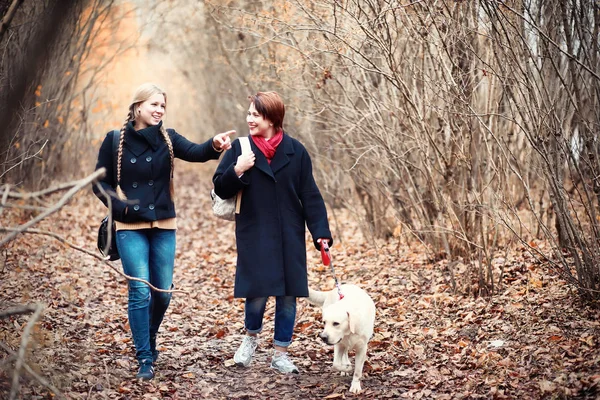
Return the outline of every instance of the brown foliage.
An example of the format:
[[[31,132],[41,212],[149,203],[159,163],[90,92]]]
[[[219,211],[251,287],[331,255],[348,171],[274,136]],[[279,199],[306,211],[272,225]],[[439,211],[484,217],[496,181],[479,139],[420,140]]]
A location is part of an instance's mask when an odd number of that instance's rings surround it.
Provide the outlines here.
[[[28,236],[17,239],[3,250],[0,271],[0,303],[6,306],[21,303],[43,303],[47,307],[35,330],[27,354],[27,362],[69,398],[163,398],[167,399],[200,398],[221,399],[348,398],[349,377],[341,377],[331,369],[332,349],[318,341],[320,311],[299,299],[297,326],[291,352],[302,373],[298,376],[281,375],[268,368],[273,306],[270,302],[261,344],[251,368],[243,371],[231,365],[231,359],[243,332],[242,301],[232,298],[235,259],[233,226],[210,215],[209,178],[214,166],[199,167],[187,163],[177,167],[179,224],[175,284],[190,294],[175,294],[159,337],[160,356],[156,379],[147,384],[133,380],[136,367],[126,314],[127,285],[121,277],[96,260],[43,236]],[[384,399],[388,398],[485,399],[592,398],[597,395],[600,331],[598,311],[579,304],[569,293],[568,287],[552,270],[532,257],[525,247],[493,257],[491,267],[500,286],[494,298],[475,298],[452,292],[445,261],[431,262],[428,253],[420,246],[409,247],[394,240],[385,242],[364,237],[353,215],[341,212],[334,229],[338,232],[332,254],[336,273],[342,282],[359,284],[371,294],[377,305],[376,330],[369,349],[361,399]],[[105,210],[91,193],[81,193],[70,206],[43,222],[40,228],[63,234],[72,242],[92,249],[95,243],[95,228]],[[322,289],[334,289],[331,271],[321,263],[319,254],[308,246],[309,284]],[[25,315],[0,319],[0,340],[16,351],[27,319]],[[21,394],[24,399],[49,396],[48,391],[24,373]],[[11,363],[3,361],[0,373],[0,396],[5,396],[11,376]],[[6,211],[2,218],[14,225],[24,214]],[[456,275],[468,274],[466,265],[456,264]],[[548,251],[549,245],[539,241],[539,251]]]

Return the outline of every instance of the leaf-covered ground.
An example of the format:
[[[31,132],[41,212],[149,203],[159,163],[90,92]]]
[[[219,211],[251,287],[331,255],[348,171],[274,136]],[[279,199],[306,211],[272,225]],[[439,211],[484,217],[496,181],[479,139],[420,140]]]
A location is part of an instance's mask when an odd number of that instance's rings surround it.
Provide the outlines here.
[[[375,334],[370,344],[361,395],[349,394],[350,377],[343,377],[331,369],[333,351],[318,340],[320,311],[300,298],[294,341],[289,351],[302,373],[292,376],[281,375],[269,368],[273,302],[269,303],[260,345],[250,369],[234,367],[231,360],[243,333],[243,301],[232,297],[235,259],[233,223],[221,221],[211,216],[208,194],[212,165],[177,164],[178,245],[175,278],[177,288],[186,292],[175,294],[159,336],[160,355],[156,379],[150,382],[135,381],[136,363],[126,315],[127,286],[124,279],[101,262],[43,235],[21,235],[0,254],[0,311],[19,304],[42,303],[47,307],[34,333],[27,354],[27,363],[71,399],[342,399],[346,398],[483,399],[595,398],[600,395],[600,313],[579,303],[568,286],[544,266],[538,263],[522,248],[494,258],[494,269],[505,268],[498,294],[487,299],[452,294],[445,262],[430,263],[424,249],[395,241],[377,242],[363,236],[354,216],[337,209],[331,219],[337,241],[332,251],[335,269],[342,282],[359,284],[370,293],[378,306]],[[64,209],[37,226],[59,234],[78,245],[92,250],[95,246],[95,232],[104,210],[90,190],[80,195]],[[324,291],[335,287],[330,268],[322,266],[319,254],[308,246],[309,283]],[[17,351],[28,315],[0,319],[0,341]],[[22,372],[19,399],[50,399],[49,391]],[[5,351],[0,350],[0,398],[7,398],[12,380],[12,366]],[[30,219],[29,214],[4,210],[2,223],[12,226]],[[460,264],[454,267],[459,284],[467,272]]]

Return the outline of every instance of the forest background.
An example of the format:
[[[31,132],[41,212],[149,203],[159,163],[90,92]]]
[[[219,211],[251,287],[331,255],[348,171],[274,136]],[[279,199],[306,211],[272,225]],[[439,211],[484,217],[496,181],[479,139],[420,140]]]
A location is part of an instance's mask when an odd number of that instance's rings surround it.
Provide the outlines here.
[[[198,142],[230,128],[244,135],[248,94],[276,89],[287,103],[285,129],[304,143],[313,157],[314,171],[341,243],[340,255],[355,259],[342,267],[342,278],[372,285],[380,308],[391,310],[390,323],[378,331],[382,350],[404,352],[400,364],[413,366],[414,360],[439,356],[402,341],[400,331],[407,331],[406,310],[433,294],[471,313],[503,298],[537,292],[558,316],[556,296],[571,310],[578,309],[559,336],[545,320],[546,341],[566,347],[556,357],[574,353],[576,371],[560,376],[531,360],[533,354],[514,349],[513,358],[499,351],[492,358],[506,373],[495,385],[471,370],[482,366],[480,350],[487,347],[481,330],[448,332],[455,354],[480,361],[460,364],[482,379],[479,384],[452,386],[465,377],[449,368],[452,383],[399,384],[398,395],[444,398],[478,396],[584,396],[597,391],[599,356],[595,349],[600,337],[596,311],[600,292],[599,160],[600,4],[590,0],[439,1],[331,0],[216,1],[0,0],[0,149],[2,286],[5,290],[1,317],[8,333],[0,338],[5,354],[7,393],[15,398],[24,379],[53,392],[77,391],[69,383],[57,389],[42,362],[36,378],[20,376],[28,362],[38,365],[45,357],[28,354],[43,320],[32,296],[7,278],[35,280],[34,254],[24,250],[31,240],[39,240],[46,260],[66,251],[50,242],[75,243],[79,254],[92,247],[96,217],[104,212],[88,192],[99,146],[107,131],[122,126],[133,90],[146,80],[159,84],[169,94],[166,124]],[[186,164],[177,164],[180,179],[193,188],[188,201],[207,206],[197,193],[205,193],[214,164],[192,177]],[[512,385],[500,383],[512,375],[512,363],[537,370],[541,379]],[[375,282],[349,265],[372,262],[388,272]],[[75,238],[51,219],[66,212],[85,233]],[[379,383],[408,377],[403,372],[382,378],[387,369],[373,363],[369,371]],[[404,277],[415,277],[414,305],[405,292]],[[574,332],[577,349],[563,342],[569,329]],[[89,209],[76,217],[68,203]],[[374,399],[391,392],[381,387],[370,394]],[[321,395],[343,394],[330,387]],[[100,260],[93,259],[94,268],[106,269]],[[432,334],[419,325],[421,339]],[[211,229],[227,229],[211,219]],[[440,281],[428,289],[422,283]],[[48,230],[34,229],[47,222]]]

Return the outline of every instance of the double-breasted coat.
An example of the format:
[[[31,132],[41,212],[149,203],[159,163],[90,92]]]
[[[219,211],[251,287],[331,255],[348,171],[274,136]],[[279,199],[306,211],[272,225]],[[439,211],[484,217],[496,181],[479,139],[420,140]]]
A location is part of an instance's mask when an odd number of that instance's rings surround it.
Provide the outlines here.
[[[127,201],[120,200],[114,192],[116,176],[115,167],[116,154],[113,154],[113,131],[108,132],[100,148],[96,168],[106,167],[106,175],[99,182],[111,197],[112,205],[112,217],[117,221],[132,223],[137,222],[153,221],[176,217],[175,206],[170,194],[171,168],[171,161],[168,147],[159,131],[162,123],[136,131],[130,121],[124,131],[125,139],[121,163],[121,180],[120,185],[127,197]],[[212,138],[201,144],[193,143],[172,129],[166,129],[173,147],[174,157],[193,162],[204,162],[214,159],[218,159],[221,153],[214,149]],[[106,206],[107,200],[94,185],[94,192]],[[129,205],[127,214],[124,210]]]
[[[272,296],[284,296],[307,297],[308,293],[305,235],[307,226],[317,249],[317,238],[332,239],[324,200],[314,180],[310,156],[300,142],[285,134],[270,164],[250,138],[251,149],[256,155],[255,165],[239,178],[233,169],[241,152],[240,140],[234,140],[231,149],[225,153],[213,177],[215,194],[224,199],[234,197],[239,190],[243,190],[240,212],[236,217],[235,225],[237,256],[234,297],[248,298]]]

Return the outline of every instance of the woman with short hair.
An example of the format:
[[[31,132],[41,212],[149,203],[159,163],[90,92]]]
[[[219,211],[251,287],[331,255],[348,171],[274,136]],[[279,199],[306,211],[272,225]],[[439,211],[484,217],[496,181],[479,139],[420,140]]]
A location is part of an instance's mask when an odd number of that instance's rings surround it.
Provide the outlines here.
[[[247,367],[250,363],[257,346],[257,336],[263,328],[263,318],[268,297],[275,297],[274,346],[271,367],[283,373],[299,373],[298,369],[289,358],[287,350],[292,341],[296,312],[296,297],[308,297],[308,285],[305,238],[306,226],[312,235],[315,247],[320,250],[320,241],[325,240],[332,243],[325,204],[313,177],[311,158],[303,145],[283,130],[285,107],[283,101],[276,92],[261,92],[249,97],[250,102],[246,120],[249,130],[251,153],[242,155],[239,139],[233,141],[231,150],[225,154],[213,176],[215,194],[224,199],[231,198],[243,189],[240,213],[235,215],[237,256],[234,297],[245,298],[245,326],[246,334],[234,356],[236,365]]]

